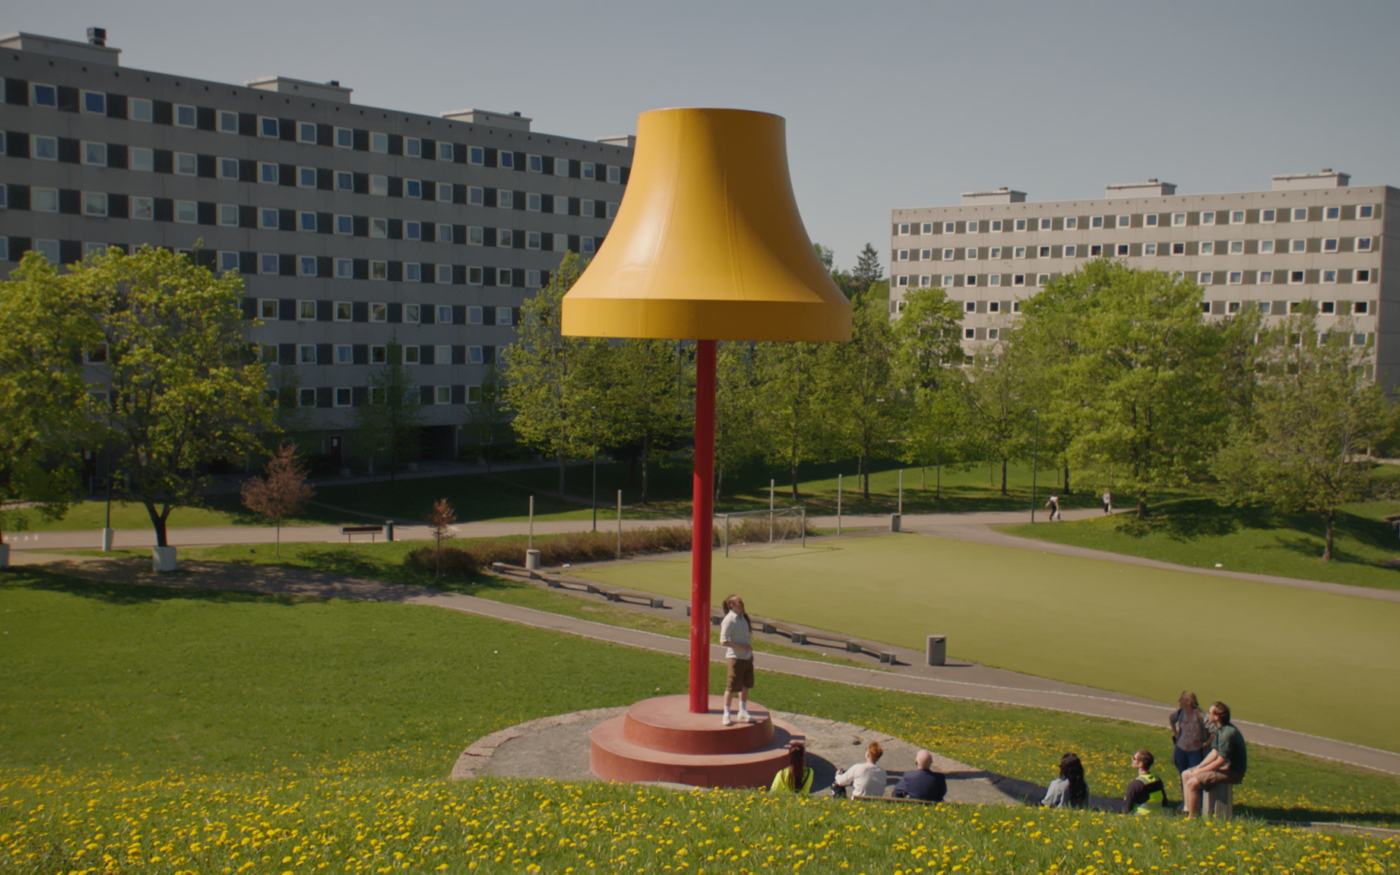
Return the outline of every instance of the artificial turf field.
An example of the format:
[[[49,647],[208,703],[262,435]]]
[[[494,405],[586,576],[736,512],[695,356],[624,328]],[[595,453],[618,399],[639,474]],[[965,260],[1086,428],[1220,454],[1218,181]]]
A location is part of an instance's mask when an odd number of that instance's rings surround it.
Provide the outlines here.
[[[1226,700],[1238,718],[1400,752],[1400,603],[914,535],[890,535],[739,552],[714,560],[713,589],[716,604],[729,592],[741,593],[752,613],[921,650],[928,634],[947,634],[950,654],[961,659],[1173,703],[1182,689],[1193,689],[1203,702]],[[629,563],[574,571],[608,584],[689,598],[689,557]]]

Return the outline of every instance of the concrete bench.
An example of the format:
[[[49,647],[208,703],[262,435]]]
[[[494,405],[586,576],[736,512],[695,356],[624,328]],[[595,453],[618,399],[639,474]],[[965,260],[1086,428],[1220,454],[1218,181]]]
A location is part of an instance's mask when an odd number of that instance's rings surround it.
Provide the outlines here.
[[[1229,820],[1233,818],[1232,783],[1219,783],[1203,790],[1201,816]]]
[[[340,534],[346,536],[348,541],[352,541],[354,535],[361,534],[370,534],[372,543],[374,540],[374,536],[384,532],[384,525],[348,525],[340,527]]]

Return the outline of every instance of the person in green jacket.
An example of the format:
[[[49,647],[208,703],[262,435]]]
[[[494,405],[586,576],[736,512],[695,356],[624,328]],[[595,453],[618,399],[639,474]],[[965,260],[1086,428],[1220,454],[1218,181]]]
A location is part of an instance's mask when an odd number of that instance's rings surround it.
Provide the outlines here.
[[[1136,778],[1126,787],[1123,812],[1127,814],[1143,815],[1164,814],[1169,812],[1164,783],[1150,772],[1156,759],[1148,750],[1139,750],[1134,754],[1132,762],[1138,773]]]
[[[1200,805],[1201,791],[1222,783],[1241,784],[1247,771],[1247,749],[1242,735],[1232,723],[1230,710],[1225,703],[1217,701],[1209,709],[1210,720],[1216,727],[1210,752],[1201,764],[1184,772],[1182,778],[1187,817],[1197,816]]]
[[[795,793],[810,793],[814,777],[814,770],[805,764],[805,745],[795,742],[788,746],[789,765],[776,774],[770,787],[770,792],[785,791]]]

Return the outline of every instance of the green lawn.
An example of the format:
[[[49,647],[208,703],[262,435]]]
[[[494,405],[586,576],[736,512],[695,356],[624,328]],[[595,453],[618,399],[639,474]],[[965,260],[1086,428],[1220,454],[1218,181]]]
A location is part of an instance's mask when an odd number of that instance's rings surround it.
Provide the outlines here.
[[[532,718],[685,690],[685,660],[437,609],[402,605],[98,584],[17,569],[0,578],[0,737],[0,871],[52,871],[69,866],[15,863],[17,855],[119,838],[120,855],[135,840],[147,858],[169,838],[187,855],[192,840],[217,848],[227,827],[234,841],[191,869],[219,872],[250,823],[275,847],[274,829],[324,835],[309,845],[378,853],[379,839],[432,834],[439,823],[458,844],[473,818],[498,816],[462,806],[477,790],[440,782],[464,746],[481,735]],[[1096,791],[1107,794],[1130,777],[1124,763],[1137,747],[1163,748],[1163,730],[1080,716],[853,688],[779,675],[764,675],[761,702],[771,707],[872,726],[976,766],[1044,785],[1061,750],[1080,751]],[[1237,791],[1238,812],[1260,817],[1400,824],[1400,779],[1254,747],[1249,782]],[[507,822],[548,800],[575,805],[630,798],[631,790],[523,784],[498,789]],[[1101,815],[1052,815],[1041,825],[1051,833],[1094,824]],[[857,825],[872,815],[814,808],[811,815]],[[256,871],[283,871],[279,863],[240,848]],[[1044,812],[1031,812],[1008,826],[1028,833]],[[843,825],[839,843],[864,854]],[[972,813],[948,816],[976,832]],[[1004,812],[988,812],[989,822],[1003,822]],[[642,790],[642,801],[665,796]]]
[[[1240,718],[1391,750],[1400,750],[1400,697],[1383,692],[1400,690],[1400,604],[1213,577],[904,534],[744,552],[714,562],[715,600],[730,592],[741,592],[753,613],[920,649],[927,634],[947,634],[951,654],[980,663],[1170,702],[1184,689],[1194,689],[1202,700],[1225,700]],[[689,559],[678,558],[574,571],[605,583],[682,597],[689,589]]]
[[[1380,518],[1400,511],[1400,502],[1382,501],[1353,505],[1338,516],[1333,561],[1321,560],[1326,532],[1317,515],[1280,515],[1262,509],[1221,506],[1206,498],[1165,503],[1142,522],[1130,514],[1050,525],[1005,526],[1001,530],[1015,535],[1170,562],[1183,565],[1289,577],[1385,589],[1400,589],[1400,542],[1394,528]]]

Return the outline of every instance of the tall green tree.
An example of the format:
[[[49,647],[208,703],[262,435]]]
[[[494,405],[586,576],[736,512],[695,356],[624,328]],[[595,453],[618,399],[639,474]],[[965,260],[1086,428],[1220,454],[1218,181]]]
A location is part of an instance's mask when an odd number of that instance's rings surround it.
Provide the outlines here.
[[[592,409],[607,406],[608,352],[606,340],[594,338],[564,337],[561,332],[561,305],[563,296],[577,280],[585,266],[573,252],[567,254],[545,288],[524,303],[516,341],[508,350],[504,374],[506,407],[515,415],[512,424],[522,441],[558,459],[559,490],[562,495],[566,487],[566,466],[568,458],[587,455],[592,449]]]
[[[721,342],[717,347],[716,375],[715,456],[714,460],[715,500],[720,498],[725,477],[749,461],[763,454],[762,431],[758,418],[760,407],[756,346],[746,342]]]
[[[98,352],[101,341],[95,325],[69,283],[40,254],[28,252],[0,289],[0,426],[0,544],[4,544],[4,530],[25,525],[26,514],[6,509],[6,504],[19,502],[34,503],[43,515],[59,517],[77,494],[79,476],[77,465],[84,435],[91,440],[94,433],[80,354]]]
[[[395,482],[399,463],[412,457],[416,450],[424,420],[421,391],[404,359],[403,347],[394,337],[385,347],[385,361],[371,366],[367,374],[368,392],[364,402],[351,409],[351,424],[356,442],[372,461],[378,457],[386,462],[391,482]]]
[[[1034,403],[1027,390],[1026,370],[1019,359],[1011,354],[1005,341],[999,341],[986,347],[975,355],[967,371],[968,383],[961,395],[965,402],[969,436],[984,457],[998,463],[1000,471],[1000,495],[1008,495],[1007,474],[1009,460],[1025,455],[1030,448]]]
[[[871,285],[884,279],[883,269],[878,251],[868,242],[858,255],[857,262],[850,275],[853,289],[856,294],[862,294],[868,290]]]
[[[824,369],[829,358],[823,355],[823,344],[812,342],[763,342],[754,345],[755,366],[758,375],[756,415],[767,461],[787,467],[791,477],[791,494],[794,501],[800,500],[798,470],[800,463],[826,457],[830,446],[830,434],[818,395],[830,376]]]
[[[1112,468],[1117,487],[1136,494],[1138,518],[1147,516],[1149,493],[1185,483],[1191,474],[1202,472],[1222,440],[1226,423],[1218,376],[1223,334],[1202,319],[1200,287],[1188,279],[1100,260],[1063,279],[1064,293],[1023,307],[1023,331],[1031,331],[1034,320],[1051,319],[1064,323],[1064,352],[1041,365],[1059,369],[1058,406],[1079,421],[1065,454],[1074,465],[1099,472]]]
[[[76,264],[64,278],[88,307],[105,350],[105,361],[97,369],[111,390],[109,429],[114,447],[120,448],[113,475],[129,495],[146,507],[159,546],[167,546],[166,526],[173,508],[198,504],[210,462],[238,458],[258,448],[257,433],[273,428],[272,410],[266,398],[266,375],[245,335],[249,325],[241,315],[242,281],[232,273],[221,277],[168,250],[143,247],[130,256],[113,249]]]
[[[894,376],[905,411],[899,456],[907,464],[936,467],[936,494],[941,494],[941,472],[943,467],[965,462],[969,451],[967,407],[962,394],[966,388],[966,378],[961,367],[964,360],[962,345],[962,309],[939,288],[920,288],[906,294],[906,306],[893,325],[895,347]]]
[[[502,374],[496,365],[488,365],[478,391],[467,398],[468,406],[464,427],[467,445],[476,448],[489,473],[496,444],[509,420],[508,412],[505,407]]]
[[[1343,318],[1328,332],[1320,334],[1315,307],[1309,306],[1261,335],[1258,357],[1260,368],[1251,415],[1236,422],[1212,469],[1233,501],[1268,504],[1283,512],[1319,514],[1325,525],[1324,561],[1333,559],[1336,515],[1343,504],[1367,498],[1371,490],[1369,450],[1392,432],[1396,423],[1396,409],[1386,400],[1383,388],[1368,376],[1364,364],[1372,349],[1352,345],[1352,324]]]
[[[608,378],[605,403],[599,411],[606,424],[607,444],[622,445],[634,452],[641,469],[640,502],[645,505],[649,500],[649,472],[654,455],[678,445],[690,431],[691,408],[687,403],[693,383],[693,361],[675,340],[625,339],[618,345],[604,348]]]
[[[822,344],[819,348],[822,381],[817,388],[823,420],[830,432],[829,452],[844,458],[856,456],[863,497],[869,501],[869,478],[873,459],[893,454],[893,443],[901,433],[901,404],[895,379],[895,341],[885,302],[866,295],[855,299],[851,342]]]

